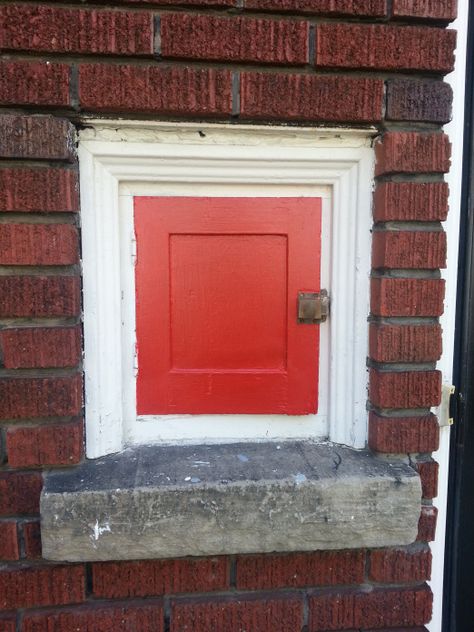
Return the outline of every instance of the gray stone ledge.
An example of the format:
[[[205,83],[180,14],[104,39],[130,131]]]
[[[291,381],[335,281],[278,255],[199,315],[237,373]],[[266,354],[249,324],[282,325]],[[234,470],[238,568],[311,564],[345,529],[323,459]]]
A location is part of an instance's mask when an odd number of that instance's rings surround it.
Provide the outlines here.
[[[406,464],[379,460],[369,453],[330,444],[294,443],[240,444],[205,446],[138,447],[85,463],[75,469],[51,472],[47,475],[41,501],[43,555],[46,559],[74,561],[139,559],[246,553],[391,546],[409,544],[416,539],[421,499],[421,487],[418,475]]]

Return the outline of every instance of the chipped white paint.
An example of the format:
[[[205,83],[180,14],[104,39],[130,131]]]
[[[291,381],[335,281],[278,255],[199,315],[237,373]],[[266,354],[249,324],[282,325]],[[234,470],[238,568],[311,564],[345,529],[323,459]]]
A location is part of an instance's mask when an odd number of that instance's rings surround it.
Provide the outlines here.
[[[110,533],[111,531],[110,525],[108,521],[101,525],[97,519],[96,522],[93,528],[93,537],[95,541],[98,541],[101,536],[105,533]]]

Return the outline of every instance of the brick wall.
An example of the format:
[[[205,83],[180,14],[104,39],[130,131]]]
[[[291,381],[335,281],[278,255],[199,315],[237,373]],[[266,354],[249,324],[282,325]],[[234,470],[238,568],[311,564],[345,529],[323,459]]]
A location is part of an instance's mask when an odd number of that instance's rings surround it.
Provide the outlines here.
[[[444,285],[438,273],[446,261],[446,239],[440,224],[447,215],[448,190],[442,176],[449,169],[450,145],[440,126],[450,119],[451,89],[441,78],[453,68],[455,35],[444,28],[455,16],[456,0],[133,0],[18,2],[0,2],[2,59],[0,67],[0,471],[0,632],[142,631],[201,632],[299,632],[373,630],[421,632],[431,616],[429,541],[434,539],[436,524],[437,465],[429,455],[438,447],[438,425],[429,408],[439,403],[441,378],[434,366],[441,353],[441,331],[437,320],[443,310]],[[418,542],[401,549],[90,564],[53,564],[42,561],[38,513],[43,469],[73,466],[84,458],[81,361],[78,168],[75,153],[75,128],[84,113],[137,118],[357,125],[371,124],[378,128],[373,240],[373,267],[370,334],[370,396],[369,445],[374,451],[409,458],[422,477],[423,491]]]

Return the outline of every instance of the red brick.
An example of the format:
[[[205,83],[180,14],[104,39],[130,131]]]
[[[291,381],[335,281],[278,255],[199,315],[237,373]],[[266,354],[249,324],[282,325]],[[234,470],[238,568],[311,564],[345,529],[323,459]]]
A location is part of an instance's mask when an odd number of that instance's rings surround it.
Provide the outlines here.
[[[0,522],[0,560],[7,561],[19,560],[19,553],[17,529],[17,524],[13,521],[8,521],[4,522]]]
[[[17,632],[16,621],[16,617],[13,613],[12,615],[0,616],[0,632]]]
[[[16,514],[20,515],[29,514],[34,514],[39,512],[39,500],[43,482],[41,474],[34,472],[11,472],[0,473],[0,515],[4,516]]]
[[[70,106],[70,101],[70,68],[67,64],[37,61],[5,61],[0,64],[0,105],[27,105]]]
[[[390,363],[395,362],[435,362],[441,357],[442,349],[442,331],[440,325],[436,324],[420,325],[399,325],[371,323],[369,329],[369,357],[378,362]]]
[[[149,55],[153,54],[153,17],[151,13],[139,12],[74,9],[64,9],[56,7],[38,6],[27,6],[14,3],[0,8],[1,39],[0,46],[3,50],[16,50],[86,54]]]
[[[425,408],[439,405],[441,400],[441,371],[414,371],[384,372],[370,369],[370,400],[377,408],[398,408],[402,409],[417,408]]]
[[[64,377],[26,378],[0,378],[0,399],[2,406],[0,413],[0,419],[20,419],[39,418],[55,416],[74,416],[80,413],[82,402],[82,379],[80,375]]]
[[[19,317],[70,317],[77,316],[80,311],[80,281],[78,277],[72,276],[6,276],[0,278],[0,294],[3,298],[0,307],[0,318]]]
[[[420,476],[422,487],[422,496],[426,499],[432,499],[436,497],[438,493],[438,482],[439,464],[433,460],[428,460],[424,461],[420,461],[416,463],[416,468]]]
[[[76,228],[69,224],[0,224],[0,265],[71,265],[77,263],[79,259],[78,240],[78,233]]]
[[[93,64],[83,64],[79,70],[79,97],[82,109],[95,111],[156,113],[174,115],[203,116],[221,116],[228,115],[232,112],[231,72],[227,70],[205,69],[197,69],[185,67],[141,66]]]
[[[374,628],[422,625],[430,620],[432,611],[432,594],[428,587],[424,587],[408,590],[375,590],[371,592],[341,592],[337,594],[332,593],[319,595],[310,598],[309,631],[314,632],[338,630],[347,630],[353,628]]]
[[[418,528],[417,540],[429,542],[434,541],[436,534],[436,528],[438,511],[436,507],[432,506],[422,505]]]
[[[1,114],[0,119],[0,158],[63,160],[73,161],[75,159],[74,140],[75,135],[74,128],[69,121],[51,116],[26,116],[10,114]],[[44,195],[41,191],[38,191],[38,204]],[[31,190],[27,193],[32,194]]]
[[[79,419],[72,423],[47,425],[36,427],[20,427],[10,428],[7,433],[6,443],[8,458],[8,462],[11,467],[26,467],[64,465],[77,464],[83,457],[83,420]]]
[[[78,180],[76,171],[59,168],[1,168],[0,173],[0,211],[27,212],[75,212],[79,210]]]
[[[212,6],[221,7],[225,6],[228,7],[236,7],[236,0],[159,0],[159,5],[188,6],[192,7],[197,6],[214,7]],[[156,4],[156,0],[116,0],[116,4],[125,3],[140,3],[145,4],[152,3]]]
[[[282,555],[264,555],[242,556],[237,559],[237,574],[236,585],[238,589],[249,590],[343,584],[358,584],[364,582],[365,552],[361,551],[319,552]]]
[[[449,191],[448,184],[444,182],[422,183],[416,183],[404,182],[400,183],[392,182],[386,182],[377,185],[374,197],[374,218],[376,222],[395,221],[443,221],[447,218]]]
[[[369,579],[377,582],[386,583],[417,582],[430,580],[431,576],[431,565],[432,559],[431,552],[427,546],[426,548],[377,550],[370,552],[370,562]]]
[[[434,269],[446,267],[447,246],[446,235],[443,231],[400,231],[377,231],[373,233],[372,268]]]
[[[341,16],[346,15],[352,17],[384,17],[387,12],[386,0],[318,0],[316,3],[315,0],[244,0],[245,4],[245,8],[261,10],[289,11],[294,12],[304,12],[321,15],[328,15]]]
[[[432,414],[423,416],[396,418],[381,417],[371,412],[369,418],[369,435],[368,439],[369,447],[376,452],[387,453],[412,453],[437,451],[439,445],[439,426],[436,416]]]
[[[161,604],[147,600],[146,602],[121,603],[110,605],[90,605],[58,610],[54,612],[49,611],[37,613],[26,613],[23,618],[21,632],[74,632],[78,631],[97,632],[164,632],[163,609]]]
[[[317,26],[316,39],[316,63],[317,67],[389,70],[418,70],[448,73],[454,68],[454,51],[456,43],[456,31],[428,27],[408,26],[347,24],[335,23],[324,23]]]
[[[389,278],[388,278],[372,278],[371,283],[371,310],[374,315],[387,317],[394,316],[440,316],[443,312],[443,304],[445,285],[442,279]]]
[[[22,525],[22,529],[24,546],[24,551],[26,559],[37,559],[41,558],[42,552],[40,521],[31,521],[31,522],[27,522]]]
[[[377,630],[371,629],[373,630],[364,630],[364,632],[429,632],[425,626],[418,626],[414,627],[410,626],[408,627],[398,628],[382,628],[384,629],[377,628]]]
[[[85,577],[84,566],[53,566],[21,568],[10,570],[0,570],[0,609],[11,609],[77,603],[83,601],[85,597]]]
[[[441,133],[411,132],[387,132],[383,138],[383,142],[379,141],[375,144],[376,158],[376,166],[375,171],[376,175],[395,173],[444,173],[449,171],[450,163],[451,147],[447,136]]]
[[[417,18],[452,21],[457,17],[457,0],[393,0],[392,9],[392,13],[394,17],[411,18]]]
[[[173,601],[172,606],[170,632],[224,632],[244,631],[273,632],[294,632],[301,629],[303,622],[303,603],[301,599],[295,598],[276,598],[272,599],[249,599],[245,600],[229,599],[224,599],[213,601]]]
[[[304,64],[309,61],[308,56],[309,23],[301,21],[275,20],[234,16],[230,18],[225,18],[208,15],[164,14],[161,18],[161,55],[166,58],[183,58],[262,63],[273,63],[289,65]]]
[[[229,563],[227,558],[223,557],[214,558],[179,560],[158,560],[148,561],[112,563],[98,563],[93,565],[92,570],[93,593],[96,597],[107,598],[144,597],[169,593],[192,592],[208,592],[216,590],[224,590],[229,588]]]
[[[241,72],[241,118],[260,119],[270,119],[301,120],[335,122],[376,122],[381,120],[382,114],[383,86],[382,80],[328,75],[291,74],[285,73],[279,74],[252,72]]]
[[[451,86],[443,81],[399,79],[387,82],[387,104],[386,119],[398,121],[418,121],[440,123],[447,123],[451,118],[451,110],[453,94]]]
[[[4,329],[0,333],[0,348],[3,358],[3,363],[6,368],[51,368],[76,366],[81,360],[81,333],[80,326],[75,327],[47,328],[38,327],[34,328]]]

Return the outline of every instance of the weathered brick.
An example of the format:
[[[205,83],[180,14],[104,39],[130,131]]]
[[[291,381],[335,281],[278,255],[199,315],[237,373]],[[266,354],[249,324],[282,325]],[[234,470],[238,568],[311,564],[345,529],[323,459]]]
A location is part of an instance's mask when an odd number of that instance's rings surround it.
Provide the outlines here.
[[[79,97],[82,108],[87,110],[117,112],[129,111],[134,112],[197,116],[220,116],[228,115],[232,112],[231,72],[227,70],[205,69],[197,69],[184,67],[140,66],[93,64],[83,64],[79,70]]]
[[[447,135],[441,133],[411,132],[388,132],[383,136],[383,141],[379,141],[375,144],[376,158],[376,166],[375,171],[376,175],[395,173],[444,173],[449,171],[451,148]]]
[[[418,528],[417,540],[429,542],[434,541],[436,534],[436,528],[438,511],[437,508],[431,505],[422,505]]]
[[[23,105],[70,106],[70,67],[63,63],[36,61],[5,61],[0,63],[0,105]]]
[[[387,105],[386,116],[387,120],[404,121],[418,121],[440,123],[447,123],[451,118],[451,114],[453,93],[450,85],[441,81],[401,79],[388,81],[387,88]]]
[[[443,312],[443,304],[445,284],[443,279],[386,278],[372,278],[371,283],[371,310],[374,315],[387,317],[394,316],[440,316]]]
[[[79,252],[78,233],[76,227],[69,224],[32,224],[21,223],[17,224],[0,224],[0,265],[71,265],[77,263],[79,259]]]
[[[227,558],[223,557],[216,558],[177,560],[158,560],[148,561],[112,563],[98,563],[93,565],[92,570],[93,593],[96,597],[105,598],[143,597],[169,593],[192,592],[205,592],[217,590],[224,590],[229,588],[229,563]]]
[[[436,497],[438,493],[438,481],[439,465],[435,460],[428,460],[418,461],[416,464],[416,468],[420,476],[422,487],[422,497],[429,500]]]
[[[390,550],[375,550],[370,552],[369,579],[377,582],[386,583],[417,582],[422,581],[429,581],[431,577],[431,564],[432,560],[431,551],[427,548],[388,549]]]
[[[86,54],[149,55],[153,54],[153,14],[145,12],[137,12],[75,9],[41,6],[30,6],[12,3],[0,8],[0,47],[5,50],[16,50]]]
[[[3,522],[0,522],[0,560],[5,561],[19,560],[19,550],[18,543],[17,524],[13,521],[7,521]]]
[[[432,607],[432,594],[427,585],[419,588],[407,590],[374,590],[370,592],[345,592],[324,594],[311,597],[309,605],[309,632],[340,630],[358,629],[422,625],[431,619]]]
[[[0,401],[2,401],[2,407],[0,411],[0,419],[22,419],[39,418],[55,416],[74,416],[80,413],[82,402],[82,377],[78,375],[65,377],[21,378],[0,378]]]
[[[83,566],[54,566],[19,568],[8,570],[0,570],[0,609],[7,610],[11,609],[77,603],[83,601],[85,597],[85,574]]]
[[[417,18],[452,21],[457,17],[457,0],[393,0],[392,7],[392,14],[394,17],[409,18]]]
[[[392,70],[418,70],[447,73],[454,68],[454,51],[456,43],[456,31],[428,27],[408,26],[348,24],[336,23],[324,23],[317,26],[316,45],[316,63],[317,67]]]
[[[357,78],[326,75],[293,74],[283,73],[279,74],[252,72],[241,72],[241,118],[260,119],[273,119],[345,122],[376,122],[381,120],[382,112],[383,88],[382,81],[377,79]]]
[[[72,276],[5,276],[0,278],[0,294],[2,298],[0,305],[0,317],[4,318],[15,317],[68,317],[77,316],[80,311],[80,282],[78,277]]]
[[[23,523],[22,527],[22,531],[24,547],[24,554],[27,559],[37,559],[41,558],[42,552],[40,521],[31,521]]]
[[[229,632],[249,630],[261,632],[294,632],[301,629],[303,621],[303,604],[302,599],[296,598],[250,599],[223,599],[212,601],[174,601],[172,604],[170,632]]]
[[[446,234],[442,231],[377,231],[373,233],[372,268],[434,269],[446,267],[447,245]]]
[[[439,405],[441,400],[441,372],[433,370],[429,371],[414,371],[384,372],[370,369],[370,401],[379,408],[398,408],[402,409],[417,408],[427,408]]]
[[[17,632],[16,619],[16,614],[10,614],[5,616],[0,616],[0,632]]]
[[[21,632],[71,632],[75,631],[100,632],[164,632],[163,609],[161,603],[148,600],[146,602],[118,603],[111,605],[91,605],[62,609],[55,612],[51,611],[32,613],[26,613],[23,618]]]
[[[241,556],[237,559],[237,568],[236,585],[238,589],[248,590],[345,584],[358,584],[364,581],[365,551],[343,551],[339,552],[327,551],[319,551],[312,553],[305,553],[282,555],[263,555]]]
[[[377,185],[374,197],[374,218],[376,222],[395,221],[443,221],[447,218],[449,191],[448,184],[444,182],[422,183],[400,182],[385,182]]]
[[[167,5],[192,7],[197,6],[214,7],[212,6],[221,7],[236,7],[236,0],[159,0],[159,5]],[[120,1],[115,3],[141,3],[143,4],[152,3],[156,4],[156,0],[118,0]]]
[[[10,114],[1,114],[0,119],[0,158],[59,160],[73,161],[75,157],[74,144],[74,128],[69,121],[51,116],[26,116]],[[38,202],[43,198],[44,194],[38,190]]]
[[[436,324],[420,325],[400,325],[371,323],[369,329],[369,357],[378,362],[433,362],[439,360],[442,350],[442,331],[440,325]]]
[[[5,329],[0,332],[0,348],[3,359],[3,365],[7,368],[43,368],[72,367],[77,365],[81,358],[81,335],[80,326],[75,327],[47,328],[38,327],[34,328]]]
[[[387,5],[386,0],[318,0],[316,3],[315,0],[245,0],[245,8],[250,9],[301,12],[305,12],[313,14],[324,15],[341,16],[346,15],[351,17],[355,16],[360,17],[384,17],[387,12]]]
[[[77,172],[72,170],[59,168],[0,168],[0,211],[25,212],[77,212],[79,207],[79,189]]]
[[[4,516],[16,514],[20,515],[29,514],[34,514],[39,512],[39,500],[43,482],[41,474],[34,472],[19,472],[9,471],[0,473],[0,515]]]
[[[376,452],[387,453],[412,453],[436,451],[439,446],[439,426],[436,416],[432,414],[414,417],[392,418],[382,417],[371,412],[369,416],[369,435],[368,439],[369,447]]]
[[[28,467],[69,465],[78,463],[83,457],[83,420],[79,419],[71,423],[63,424],[44,425],[37,427],[15,427],[8,429],[6,441],[8,462],[11,467]]]
[[[199,16],[183,13],[165,14],[161,17],[161,55],[166,58],[182,58],[281,64],[289,65],[304,64],[309,61],[308,56],[309,24],[303,21],[275,20],[234,16],[229,18],[206,15]]]

